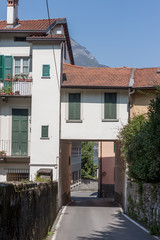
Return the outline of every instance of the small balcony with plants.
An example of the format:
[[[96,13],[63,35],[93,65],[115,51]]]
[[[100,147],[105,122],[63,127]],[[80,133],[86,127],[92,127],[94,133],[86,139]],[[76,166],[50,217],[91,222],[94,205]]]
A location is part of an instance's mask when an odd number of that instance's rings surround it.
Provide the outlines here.
[[[22,74],[13,76],[9,74],[7,76],[4,80],[0,82],[0,96],[31,96],[32,92],[32,77],[21,73]]]
[[[30,154],[30,140],[23,141],[7,140],[1,139],[0,142],[0,163],[2,163],[9,160],[10,158],[10,161],[14,161],[15,158],[16,160],[24,162],[26,161],[29,162]]]

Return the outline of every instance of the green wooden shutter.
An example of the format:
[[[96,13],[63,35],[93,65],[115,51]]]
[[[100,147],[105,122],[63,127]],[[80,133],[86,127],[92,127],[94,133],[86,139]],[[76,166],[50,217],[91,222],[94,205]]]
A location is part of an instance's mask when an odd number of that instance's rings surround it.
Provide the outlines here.
[[[7,78],[8,76],[8,74],[12,75],[12,56],[4,56],[4,78]]]
[[[117,94],[115,93],[105,93],[104,98],[104,118],[107,119],[116,119],[117,117]]]
[[[0,55],[0,80],[3,81],[4,79],[4,56],[2,55]]]
[[[42,126],[41,131],[41,137],[44,138],[48,138],[48,126]]]
[[[80,93],[70,93],[69,96],[69,120],[80,120],[80,103],[81,97]]]
[[[12,155],[15,156],[27,156],[28,152],[28,110],[26,109],[13,109],[12,112]]]
[[[50,76],[50,65],[43,65],[43,70],[42,75],[43,77],[47,77]]]

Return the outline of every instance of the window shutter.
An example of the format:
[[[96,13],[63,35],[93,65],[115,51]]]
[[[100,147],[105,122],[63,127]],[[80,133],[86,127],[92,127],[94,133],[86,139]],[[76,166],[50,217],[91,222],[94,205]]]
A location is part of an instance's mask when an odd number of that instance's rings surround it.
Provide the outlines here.
[[[4,79],[4,56],[2,55],[0,55],[0,80],[3,81]]]
[[[72,93],[74,94],[69,94],[69,120],[80,120],[80,97],[81,99],[80,93]]]
[[[43,74],[42,72],[43,77],[47,77],[50,76],[50,65],[43,65]]]
[[[8,74],[12,75],[12,56],[4,56],[4,78],[7,78],[8,76]]]
[[[107,119],[116,119],[117,117],[117,94],[115,93],[105,93],[104,100],[104,118]]]
[[[44,138],[48,138],[48,126],[42,126],[41,133],[41,137]]]

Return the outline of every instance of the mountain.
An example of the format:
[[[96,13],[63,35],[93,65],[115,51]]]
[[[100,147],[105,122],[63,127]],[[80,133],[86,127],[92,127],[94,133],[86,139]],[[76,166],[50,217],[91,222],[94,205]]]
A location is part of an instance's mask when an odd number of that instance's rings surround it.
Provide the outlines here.
[[[74,40],[71,37],[71,42],[73,53],[74,58],[75,62],[75,65],[89,67],[108,67],[105,65],[99,64],[95,57],[93,56],[91,52],[90,52],[83,46],[82,46]]]

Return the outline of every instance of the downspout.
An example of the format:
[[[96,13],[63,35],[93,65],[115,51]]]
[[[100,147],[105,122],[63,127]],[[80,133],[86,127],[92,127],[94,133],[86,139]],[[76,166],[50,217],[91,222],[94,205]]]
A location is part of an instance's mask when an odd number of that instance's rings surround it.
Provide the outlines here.
[[[130,118],[130,96],[135,93],[135,89],[134,88],[131,92],[132,87],[134,83],[134,77],[135,69],[132,69],[130,80],[129,84],[128,97],[128,121]],[[124,211],[126,214],[127,210],[127,175],[126,173],[127,169],[125,170],[124,183]]]
[[[61,86],[63,79],[63,43],[61,43],[61,61],[60,65],[61,63],[60,70],[60,76],[59,91],[59,152],[58,167],[58,176],[59,174],[58,180],[58,184],[59,182],[58,187],[59,187],[58,192],[58,197],[60,201],[60,203],[58,207],[59,208],[60,208],[62,203],[61,200],[62,202],[61,195],[61,180],[62,182],[61,177],[60,171],[61,159]]]
[[[102,141],[100,141],[100,169],[99,173],[100,177],[99,175],[100,181],[100,186],[99,197],[102,198]]]

